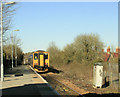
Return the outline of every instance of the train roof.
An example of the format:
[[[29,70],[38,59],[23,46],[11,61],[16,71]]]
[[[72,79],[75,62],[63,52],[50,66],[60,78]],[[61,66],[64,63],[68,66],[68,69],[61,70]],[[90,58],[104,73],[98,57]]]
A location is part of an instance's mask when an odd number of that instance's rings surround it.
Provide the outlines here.
[[[34,53],[39,53],[37,52],[42,53],[49,53],[47,51],[43,50],[38,50],[33,52]]]
[[[35,52],[46,52],[43,50],[38,50]]]

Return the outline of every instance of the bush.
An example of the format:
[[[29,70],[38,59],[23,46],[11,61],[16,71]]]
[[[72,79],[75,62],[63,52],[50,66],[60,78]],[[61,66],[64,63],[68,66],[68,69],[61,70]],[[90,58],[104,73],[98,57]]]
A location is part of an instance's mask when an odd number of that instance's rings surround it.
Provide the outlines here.
[[[47,51],[50,52],[50,63],[55,64],[70,64],[71,62],[73,63],[75,61],[79,63],[79,64],[94,65],[95,62],[101,62],[103,61],[103,57],[102,52],[103,44],[100,40],[98,35],[92,34],[84,34],[77,36],[74,41],[73,43],[69,44],[67,44],[64,48],[62,52],[59,48],[58,48],[54,42],[50,43],[49,47],[48,47]]]
[[[23,52],[20,47],[13,45],[13,60],[15,60],[15,48],[16,46],[16,51],[17,53],[16,52],[17,56],[17,61],[19,65],[22,64],[23,60]],[[10,60],[12,60],[12,53],[11,55],[12,49],[12,45],[6,45],[3,47],[5,55],[5,60],[4,58],[5,61]],[[10,63],[11,63],[11,62],[10,61]],[[7,63],[6,62],[6,64],[7,64]]]
[[[63,60],[64,58],[63,62],[66,64],[68,64],[74,61],[74,55],[75,53],[73,44],[69,44],[64,48],[63,53],[64,51],[63,56]]]
[[[75,79],[84,80],[85,83],[86,81],[88,85],[89,81],[91,83],[92,78],[92,74],[93,68],[94,63],[98,62],[102,62],[103,60],[103,54],[102,52],[103,44],[100,40],[98,36],[99,35],[89,34],[84,34],[76,37],[73,43],[69,44],[66,45],[63,50],[61,50],[56,46],[54,42],[52,42],[49,46],[47,50],[50,54],[50,67],[51,65],[56,69],[58,69],[63,71],[65,76],[69,78]]]
[[[84,35],[80,35],[76,37],[74,43],[73,42],[74,47],[75,51],[74,49],[75,53],[75,60],[78,62],[84,64],[82,63],[89,64],[87,63],[92,64],[97,61],[97,62],[102,60],[100,59],[103,57],[101,53],[102,53],[103,44],[100,40],[98,36],[99,35],[91,34],[82,34]]]
[[[50,65],[52,66],[59,67],[60,64],[62,64],[62,51],[59,49],[58,48],[54,42],[51,42],[47,50],[50,54]]]

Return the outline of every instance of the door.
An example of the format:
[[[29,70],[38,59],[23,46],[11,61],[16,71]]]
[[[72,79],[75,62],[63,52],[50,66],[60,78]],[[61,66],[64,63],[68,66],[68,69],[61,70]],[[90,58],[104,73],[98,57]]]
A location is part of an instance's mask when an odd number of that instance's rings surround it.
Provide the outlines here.
[[[33,53],[33,67],[37,66],[38,64],[38,53]]]
[[[44,66],[44,55],[42,54],[40,54],[40,66]]]

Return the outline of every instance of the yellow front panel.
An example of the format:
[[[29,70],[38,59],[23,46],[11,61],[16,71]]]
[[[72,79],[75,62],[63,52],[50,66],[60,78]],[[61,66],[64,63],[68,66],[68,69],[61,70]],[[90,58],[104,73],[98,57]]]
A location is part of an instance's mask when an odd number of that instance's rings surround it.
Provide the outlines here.
[[[48,54],[48,68],[49,66],[49,52]]]
[[[46,63],[48,64],[48,59],[46,59],[45,62]]]
[[[34,60],[34,64],[38,65],[38,60]]]
[[[40,66],[44,66],[44,56],[42,55],[40,55]]]
[[[34,58],[34,52],[33,54],[33,67],[36,65],[38,65],[38,58],[36,61]]]

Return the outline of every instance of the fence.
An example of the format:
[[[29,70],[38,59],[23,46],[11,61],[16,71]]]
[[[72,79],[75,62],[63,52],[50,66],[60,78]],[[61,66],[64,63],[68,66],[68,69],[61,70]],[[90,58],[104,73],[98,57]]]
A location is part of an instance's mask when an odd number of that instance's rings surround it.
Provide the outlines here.
[[[119,78],[118,68],[119,70],[118,65],[117,63],[104,63],[103,66],[104,70],[103,68],[103,77],[105,82],[104,87],[109,87],[111,90],[111,92],[119,92],[119,88],[120,90],[119,85],[120,85],[119,82],[120,76]]]

